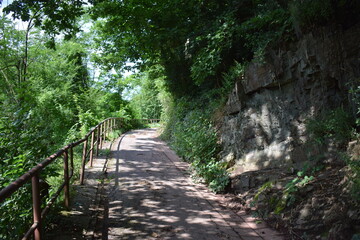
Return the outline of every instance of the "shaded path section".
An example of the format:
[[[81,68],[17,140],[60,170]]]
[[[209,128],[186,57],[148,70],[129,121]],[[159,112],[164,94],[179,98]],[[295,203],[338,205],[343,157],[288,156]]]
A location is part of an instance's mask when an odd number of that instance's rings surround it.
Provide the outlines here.
[[[261,224],[255,224],[254,219],[241,213],[236,214],[232,211],[219,206],[217,202],[218,196],[210,192],[203,186],[192,182],[187,171],[188,165],[180,160],[163,142],[158,139],[155,129],[144,129],[130,132],[117,139],[112,145],[112,157],[109,161],[107,171],[106,219],[107,233],[103,235],[101,239],[241,239],[283,239],[280,235]]]

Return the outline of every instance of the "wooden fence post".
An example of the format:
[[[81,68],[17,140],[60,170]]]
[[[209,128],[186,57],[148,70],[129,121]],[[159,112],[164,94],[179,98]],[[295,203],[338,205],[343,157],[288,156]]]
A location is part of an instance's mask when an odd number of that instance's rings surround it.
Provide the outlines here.
[[[104,127],[102,122],[101,124],[100,127],[100,149],[102,149],[103,139],[103,131]]]
[[[37,227],[34,232],[34,239],[37,240],[41,240],[41,204],[39,182],[39,175],[37,172],[32,178],[32,190],[33,210],[33,222],[36,223],[37,223]]]
[[[70,163],[71,171],[72,175],[71,173],[72,176],[74,172],[74,168],[73,153],[73,147],[71,147],[70,150]]]
[[[110,135],[112,131],[112,119],[109,119],[109,130],[108,135]]]
[[[96,149],[96,156],[100,155],[99,154],[99,148],[100,134],[100,126],[98,126],[97,129],[96,133],[97,131]]]
[[[69,187],[69,174],[68,157],[68,151],[65,151],[63,155],[64,165],[64,184],[65,182],[64,189],[64,199],[65,207],[68,209],[70,205],[70,201],[69,192],[70,192]]]
[[[104,140],[106,143],[106,139],[107,127],[107,120],[105,120],[104,125]]]
[[[93,157],[94,143],[95,133],[95,129],[94,129],[91,135],[91,139],[90,150],[90,167],[94,166],[93,165]]]
[[[86,157],[87,153],[87,145],[88,139],[86,139],[84,143],[83,149],[82,160],[81,170],[80,177],[80,184],[83,185],[85,172]]]

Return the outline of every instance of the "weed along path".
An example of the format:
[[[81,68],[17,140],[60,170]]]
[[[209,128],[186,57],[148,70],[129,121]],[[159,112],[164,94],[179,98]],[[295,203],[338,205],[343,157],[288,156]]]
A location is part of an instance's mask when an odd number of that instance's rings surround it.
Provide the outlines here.
[[[274,240],[283,239],[281,235],[268,228],[263,224],[257,224],[255,219],[240,212],[235,212],[220,205],[222,197],[211,192],[203,185],[193,183],[188,173],[188,164],[184,162],[169,149],[166,144],[157,138],[156,129],[143,129],[126,133],[117,139],[111,144],[108,158],[102,157],[96,158],[93,167],[86,170],[87,174],[85,186],[78,186],[77,193],[73,202],[73,211],[77,214],[62,221],[73,227],[73,233],[64,234],[65,231],[58,228],[62,233],[52,233],[51,239],[180,239],[207,239],[232,239],[255,240],[268,239]],[[78,229],[82,229],[81,236],[74,234]],[[82,224],[87,218],[89,225]],[[63,223],[58,225],[64,229]]]

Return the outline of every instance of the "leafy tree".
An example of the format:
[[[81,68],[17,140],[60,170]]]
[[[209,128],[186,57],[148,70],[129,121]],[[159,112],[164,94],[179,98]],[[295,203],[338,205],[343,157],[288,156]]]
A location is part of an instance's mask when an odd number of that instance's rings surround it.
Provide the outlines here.
[[[21,74],[20,75],[22,60],[21,62],[22,54],[22,48],[24,41],[24,36],[22,31],[16,30],[13,23],[5,17],[0,17],[0,78],[1,79],[0,84],[3,96],[3,102],[4,101],[9,101],[13,103],[17,102],[19,98],[19,94],[18,89],[20,88],[21,80],[20,78]],[[7,96],[7,98],[4,97]]]
[[[84,12],[83,6],[87,2],[83,0],[67,0],[61,1],[51,0],[47,1],[33,0],[15,0],[3,9],[5,13],[12,13],[14,18],[20,19],[25,22],[28,22],[36,27],[40,28],[52,36],[52,46],[54,46],[54,35],[64,32],[66,40],[72,38],[76,32],[80,30],[76,23],[77,21],[77,17],[81,16]]]
[[[157,66],[153,66],[144,73],[140,74],[136,74],[131,78],[138,78],[134,81],[133,79],[132,82],[138,83],[133,86],[130,105],[138,114],[138,118],[159,119],[162,111],[162,107],[160,99],[160,91],[164,91],[161,89],[161,85],[164,79],[164,75],[161,67]],[[133,88],[138,88],[139,90],[137,91]]]
[[[15,30],[15,26],[4,16],[0,21],[0,33],[2,37],[0,43],[0,72],[0,167],[0,188],[6,186],[43,159],[62,147],[65,141],[73,139],[73,129],[86,131],[100,120],[111,115],[115,116],[126,102],[122,101],[120,94],[109,89],[99,88],[89,77],[86,64],[87,54],[86,45],[74,42],[77,40],[67,41],[57,40],[55,49],[47,48],[48,36],[34,28],[30,31],[24,30]],[[27,185],[1,205],[1,211],[6,217],[0,219],[0,239],[6,239],[18,238],[23,234],[31,219],[30,195],[24,193],[30,189]],[[52,166],[45,171],[41,177],[45,180],[57,174],[57,170]],[[23,63],[25,45],[27,54],[26,73],[26,78],[24,78]]]

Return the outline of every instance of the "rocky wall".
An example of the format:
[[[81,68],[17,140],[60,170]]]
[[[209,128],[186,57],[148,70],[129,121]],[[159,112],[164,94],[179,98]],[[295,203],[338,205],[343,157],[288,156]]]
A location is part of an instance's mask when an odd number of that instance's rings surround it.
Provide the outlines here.
[[[323,29],[304,36],[297,42],[285,47],[281,47],[267,51],[264,64],[253,62],[249,64],[242,79],[236,85],[229,97],[225,107],[222,121],[219,125],[220,131],[220,138],[223,149],[221,154],[223,161],[227,161],[229,167],[233,166],[233,173],[237,174],[248,171],[271,168],[298,168],[310,156],[305,144],[307,139],[306,126],[306,120],[325,110],[345,105],[349,106],[349,100],[348,91],[351,86],[360,82],[360,24],[350,29],[344,30],[336,27]]]

